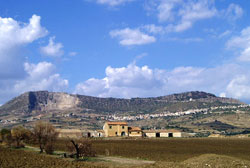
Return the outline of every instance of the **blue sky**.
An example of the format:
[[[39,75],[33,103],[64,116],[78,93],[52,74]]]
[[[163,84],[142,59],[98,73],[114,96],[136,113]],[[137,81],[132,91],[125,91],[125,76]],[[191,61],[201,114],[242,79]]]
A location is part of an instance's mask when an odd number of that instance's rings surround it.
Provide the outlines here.
[[[102,97],[121,97],[125,98],[158,96],[187,91],[198,90],[213,93],[219,96],[233,97],[250,103],[250,23],[249,16],[250,0],[244,0],[101,0],[35,0],[24,0],[20,1],[12,0],[0,0],[0,105],[23,92],[39,90],[60,91]]]

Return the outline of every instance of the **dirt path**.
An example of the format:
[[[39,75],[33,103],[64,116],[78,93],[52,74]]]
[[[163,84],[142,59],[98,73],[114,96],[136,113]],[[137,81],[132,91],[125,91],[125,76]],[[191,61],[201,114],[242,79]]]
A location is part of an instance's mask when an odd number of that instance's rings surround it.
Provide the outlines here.
[[[124,158],[120,157],[108,156],[98,156],[98,159],[106,161],[113,162],[121,164],[139,165],[148,164],[153,164],[156,162],[154,161],[140,160],[136,159]]]
[[[151,161],[135,159],[121,157],[109,156],[100,156],[102,155],[98,156],[97,155],[96,160],[111,162],[112,162],[120,164],[133,165],[137,165],[154,164],[155,162],[156,161]],[[40,151],[40,149],[36,147],[28,146],[26,144],[26,149],[33,151]],[[55,153],[60,154],[66,153],[62,151],[55,151]]]

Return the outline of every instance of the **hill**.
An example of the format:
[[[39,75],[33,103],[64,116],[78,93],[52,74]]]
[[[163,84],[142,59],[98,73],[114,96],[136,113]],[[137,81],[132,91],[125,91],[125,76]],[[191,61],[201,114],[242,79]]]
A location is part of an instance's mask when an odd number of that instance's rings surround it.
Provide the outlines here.
[[[146,128],[164,128],[169,127],[180,128],[187,131],[204,132],[208,131],[212,132],[217,131],[221,132],[231,130],[238,132],[244,131],[245,129],[250,127],[249,123],[250,117],[248,114],[249,107],[243,103],[234,99],[217,97],[212,94],[204,92],[196,91],[157,97],[124,99],[116,98],[104,98],[55,92],[41,91],[35,92],[27,92],[11,100],[0,107],[0,127],[10,127],[21,124],[29,127],[34,122],[41,119],[52,122],[56,127],[62,128],[100,129],[106,120],[125,120],[130,122],[130,125],[134,125]],[[217,118],[219,122],[214,122]],[[240,116],[245,115],[244,118]]]
[[[234,99],[217,97],[213,94],[202,92],[189,92],[158,97],[152,98],[134,98],[130,99],[108,98],[102,98],[80,95],[76,95],[64,93],[43,91],[38,91],[36,92],[28,92],[21,95],[8,102],[0,107],[0,113],[22,113],[27,114],[36,111],[40,112],[45,111],[70,111],[75,110],[90,111],[94,113],[109,113],[130,112],[135,113],[139,112],[152,113],[162,111],[170,111],[172,112],[197,108],[203,108],[216,106],[221,105],[227,105],[231,104],[238,105],[243,103],[239,101]]]

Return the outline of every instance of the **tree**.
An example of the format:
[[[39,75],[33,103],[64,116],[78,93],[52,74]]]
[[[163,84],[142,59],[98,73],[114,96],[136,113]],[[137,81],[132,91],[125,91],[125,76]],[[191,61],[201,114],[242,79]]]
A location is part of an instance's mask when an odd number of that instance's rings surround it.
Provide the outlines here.
[[[4,141],[5,141],[6,137],[6,136],[11,134],[11,130],[7,129],[4,128],[4,130],[3,128],[0,132],[1,140]]]
[[[6,143],[8,146],[11,146],[12,142],[11,130],[7,129],[2,129],[0,133],[2,142]]]
[[[12,140],[17,144],[14,145],[18,148],[22,147],[24,145],[20,143],[22,142],[22,141],[29,138],[31,133],[30,132],[30,131],[21,126],[16,126],[18,127],[14,127],[11,131]]]
[[[58,132],[55,130],[54,126],[49,123],[40,121],[35,124],[33,131],[33,135],[35,139],[35,141],[39,144],[40,152],[41,153],[43,153],[43,149],[44,151],[45,147],[48,147],[51,148],[45,152],[50,154],[53,153],[53,147],[54,143],[58,136]],[[52,153],[51,151],[52,149]],[[49,151],[48,153],[47,151]]]
[[[84,139],[77,140],[71,139],[70,142],[71,143],[67,146],[70,152],[75,152],[72,154],[76,156],[76,159],[79,159],[81,157],[94,157],[96,154],[97,153],[93,150],[91,141]]]

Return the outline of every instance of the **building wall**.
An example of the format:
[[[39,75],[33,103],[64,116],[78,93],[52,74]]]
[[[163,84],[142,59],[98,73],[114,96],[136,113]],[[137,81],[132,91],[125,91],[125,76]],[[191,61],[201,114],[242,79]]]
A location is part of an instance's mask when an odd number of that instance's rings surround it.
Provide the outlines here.
[[[82,133],[73,133],[75,132],[71,133],[66,133],[60,132],[58,135],[59,138],[79,138],[83,137]]]
[[[142,132],[137,133],[139,132],[129,132],[129,136],[132,137],[142,137]]]
[[[98,132],[97,135],[97,137],[104,137],[104,133],[100,132]]]
[[[156,137],[156,133],[145,133],[146,137]]]
[[[125,132],[125,136],[128,136],[128,127],[127,125],[109,125],[106,123],[105,122],[104,128],[105,136],[108,137],[117,136],[121,136],[121,133],[124,132]],[[125,126],[124,127],[124,128],[121,127]],[[111,126],[111,128],[109,127]]]
[[[180,132],[175,132],[174,134],[173,132],[173,137],[182,137],[182,133]]]
[[[160,137],[169,137],[169,133],[172,133],[170,132],[160,132]],[[156,133],[154,132],[150,133],[145,133],[146,137],[156,137]],[[173,137],[182,137],[181,132],[173,132],[172,135],[173,133]]]
[[[164,132],[165,133],[160,133],[160,137],[169,137],[169,134]]]
[[[94,132],[91,132],[91,137],[105,137],[103,132],[96,131],[92,131]]]

